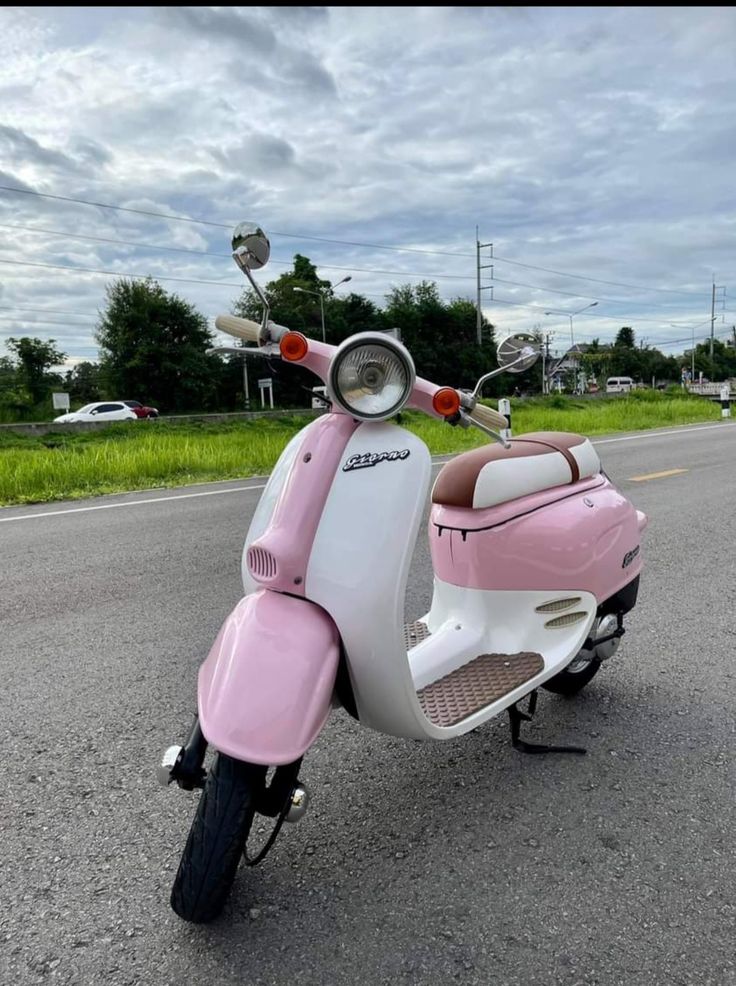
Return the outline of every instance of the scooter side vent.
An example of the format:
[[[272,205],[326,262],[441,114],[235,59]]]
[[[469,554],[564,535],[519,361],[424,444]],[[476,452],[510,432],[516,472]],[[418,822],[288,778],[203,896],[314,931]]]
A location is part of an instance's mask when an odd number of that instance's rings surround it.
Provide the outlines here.
[[[568,597],[551,601],[536,607],[535,611],[539,613],[548,613],[559,612],[581,603],[581,597]]]
[[[252,546],[248,549],[247,558],[248,567],[252,576],[256,579],[269,581],[275,578],[278,573],[278,567],[275,557],[268,551],[260,547]]]
[[[550,629],[567,627],[586,619],[588,618],[588,613],[581,611],[567,613],[547,621],[544,627]]]

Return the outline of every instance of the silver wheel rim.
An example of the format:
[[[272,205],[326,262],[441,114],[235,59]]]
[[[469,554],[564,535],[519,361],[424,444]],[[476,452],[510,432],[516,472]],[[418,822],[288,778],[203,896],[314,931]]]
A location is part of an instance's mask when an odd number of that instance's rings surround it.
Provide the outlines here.
[[[579,653],[576,657],[565,670],[569,673],[574,674],[580,673],[588,668],[593,662],[594,656],[589,656]]]

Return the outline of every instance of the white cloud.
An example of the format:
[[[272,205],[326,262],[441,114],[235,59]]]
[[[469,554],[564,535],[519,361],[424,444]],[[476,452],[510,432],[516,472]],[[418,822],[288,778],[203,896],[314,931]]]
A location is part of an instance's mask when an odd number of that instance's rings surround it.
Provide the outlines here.
[[[324,276],[341,279],[331,267],[373,268],[354,272],[350,287],[377,300],[404,280],[436,277],[445,296],[473,295],[475,226],[494,246],[495,304],[485,292],[483,306],[502,331],[539,324],[558,330],[546,309],[574,310],[598,299],[595,310],[576,319],[576,334],[610,338],[623,323],[654,344],[688,335],[669,323],[693,324],[709,316],[711,277],[728,286],[733,277],[736,209],[731,165],[736,149],[736,14],[729,8],[513,8],[466,7],[106,8],[0,10],[0,184],[234,225],[241,218],[255,218],[271,233],[274,261],[289,262],[296,250],[310,256]],[[238,274],[226,258],[154,251],[158,245],[227,255],[229,231],[0,191],[0,223],[62,231],[63,236],[2,228],[1,260],[54,263],[238,284]],[[0,305],[97,313],[109,276],[1,264]],[[23,332],[53,338],[74,358],[94,356],[93,319],[78,318],[68,330],[50,323],[42,334],[40,314],[4,310],[16,322],[0,322],[0,339]],[[240,288],[161,281],[211,315],[228,307]],[[282,233],[438,251],[441,256],[404,253],[286,237]],[[509,260],[618,283],[603,284],[515,266]],[[73,239],[71,234],[144,242],[150,249]],[[285,269],[274,262],[261,280]]]

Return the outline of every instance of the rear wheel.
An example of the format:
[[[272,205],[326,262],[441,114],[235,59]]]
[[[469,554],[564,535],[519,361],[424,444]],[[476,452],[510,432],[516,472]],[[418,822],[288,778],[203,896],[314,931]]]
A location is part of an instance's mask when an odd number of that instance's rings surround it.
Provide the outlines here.
[[[568,667],[554,676],[541,686],[545,689],[554,693],[571,696],[577,693],[590,682],[597,673],[601,665],[600,659],[591,655],[591,652],[581,651]]]
[[[180,863],[171,894],[171,907],[182,919],[196,923],[205,923],[214,919],[221,913],[232,886],[253,821],[256,803],[264,788],[266,767],[250,765],[219,753],[209,773]]]

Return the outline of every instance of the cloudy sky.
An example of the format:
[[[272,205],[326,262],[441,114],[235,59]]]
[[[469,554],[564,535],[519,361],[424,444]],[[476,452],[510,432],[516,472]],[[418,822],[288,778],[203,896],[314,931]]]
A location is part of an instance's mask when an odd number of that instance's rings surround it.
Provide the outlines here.
[[[73,360],[96,358],[93,330],[112,273],[151,275],[211,316],[227,311],[245,283],[229,258],[229,228],[240,219],[256,219],[271,236],[272,259],[261,280],[276,277],[301,251],[333,282],[351,274],[350,288],[381,304],[387,291],[400,284],[435,279],[444,297],[474,297],[476,225],[483,243],[493,243],[493,269],[484,270],[483,308],[500,333],[539,326],[552,333],[555,349],[570,339],[569,314],[598,302],[574,318],[575,341],[612,338],[620,325],[633,325],[637,339],[675,354],[710,332],[711,284],[718,284],[715,335],[724,337],[736,321],[736,10],[727,7],[455,8],[317,7],[37,7],[0,10],[0,355],[8,334],[53,338]]]

